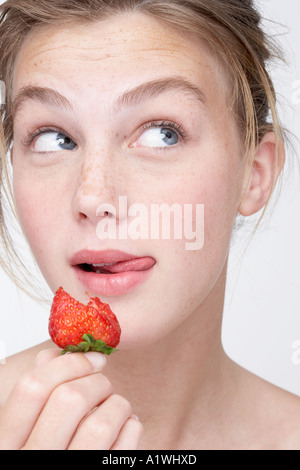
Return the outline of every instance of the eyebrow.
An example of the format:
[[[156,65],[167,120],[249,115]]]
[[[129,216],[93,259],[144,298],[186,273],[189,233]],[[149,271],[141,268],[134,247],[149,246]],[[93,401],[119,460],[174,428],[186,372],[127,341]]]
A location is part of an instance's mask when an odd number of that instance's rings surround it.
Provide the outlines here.
[[[14,119],[17,114],[20,110],[22,106],[27,100],[31,100],[39,102],[45,104],[49,105],[53,105],[62,109],[68,109],[69,111],[73,111],[73,107],[67,99],[57,91],[53,89],[45,87],[32,86],[28,86],[21,89],[14,100],[12,106],[12,118]]]
[[[181,92],[189,95],[194,99],[201,103],[205,108],[207,104],[205,96],[201,89],[183,77],[174,76],[146,82],[125,92],[114,100],[113,111],[117,112],[124,107],[134,107],[141,103],[157,97],[162,94],[174,92]],[[28,86],[21,89],[14,100],[12,106],[12,116],[14,120],[24,103],[28,100],[32,100],[49,105],[53,105],[62,109],[66,109],[73,112],[73,107],[67,98],[62,95],[56,90],[51,88],[34,86]]]
[[[114,110],[117,111],[125,107],[134,107],[141,103],[157,97],[162,94],[174,92],[182,92],[191,96],[206,107],[207,103],[206,97],[202,90],[185,78],[178,76],[168,77],[155,80],[144,83],[124,93],[115,100]]]

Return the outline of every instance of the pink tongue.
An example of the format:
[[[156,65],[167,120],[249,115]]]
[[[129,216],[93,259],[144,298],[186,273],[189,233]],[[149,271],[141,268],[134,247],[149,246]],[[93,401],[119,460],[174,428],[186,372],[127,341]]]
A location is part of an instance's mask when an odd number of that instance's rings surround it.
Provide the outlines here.
[[[103,266],[102,270],[113,274],[116,273],[132,271],[140,271],[150,269],[155,264],[155,260],[153,258],[149,257],[144,257],[126,261],[122,261],[114,265],[108,266]]]

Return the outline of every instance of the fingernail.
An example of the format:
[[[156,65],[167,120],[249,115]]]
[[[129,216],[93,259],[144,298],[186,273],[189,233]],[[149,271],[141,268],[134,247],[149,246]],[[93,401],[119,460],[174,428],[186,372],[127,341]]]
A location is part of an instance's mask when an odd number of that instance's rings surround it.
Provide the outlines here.
[[[135,421],[140,421],[138,416],[134,414],[133,415],[132,413],[131,418],[137,420]]]
[[[105,367],[106,363],[106,357],[104,354],[97,352],[91,352],[93,351],[85,353],[85,356],[89,361],[92,364],[94,371],[99,371],[103,369]]]

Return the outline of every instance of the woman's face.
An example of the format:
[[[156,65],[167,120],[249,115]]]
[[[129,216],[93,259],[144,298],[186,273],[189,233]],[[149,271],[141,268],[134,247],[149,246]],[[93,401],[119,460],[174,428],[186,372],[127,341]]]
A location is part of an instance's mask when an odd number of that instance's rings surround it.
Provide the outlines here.
[[[228,81],[222,68],[203,43],[175,32],[154,19],[141,14],[129,13],[91,24],[49,28],[31,34],[20,50],[16,61],[13,86],[14,118],[13,171],[15,199],[23,229],[46,281],[54,292],[60,285],[79,300],[86,302],[86,290],[109,303],[119,318],[122,329],[122,345],[127,348],[139,344],[149,344],[180,327],[184,333],[184,325],[197,320],[200,307],[209,307],[211,300],[223,295],[223,283],[232,229],[242,193],[242,160],[239,137],[228,108]],[[165,211],[161,219],[171,230],[163,236],[157,236],[157,207]],[[177,204],[176,223],[169,215]],[[191,230],[198,232],[192,241]]]

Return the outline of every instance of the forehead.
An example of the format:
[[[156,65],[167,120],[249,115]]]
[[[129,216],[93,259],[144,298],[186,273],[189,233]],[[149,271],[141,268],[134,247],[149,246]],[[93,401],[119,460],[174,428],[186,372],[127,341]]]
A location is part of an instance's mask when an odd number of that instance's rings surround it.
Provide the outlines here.
[[[208,96],[215,97],[217,88],[221,91],[220,96],[224,96],[227,88],[225,84],[224,73],[219,64],[206,47],[205,42],[183,33],[180,34],[158,20],[139,13],[118,14],[106,20],[85,24],[71,24],[67,26],[48,27],[32,32],[27,38],[18,54],[15,65],[12,93],[14,97],[20,89],[26,86],[45,86],[57,89],[75,101],[79,96],[82,100],[86,94],[105,97],[122,93],[124,89],[136,86],[140,83],[172,75],[181,76],[202,87]]]

